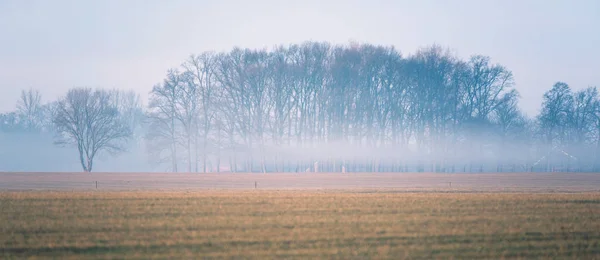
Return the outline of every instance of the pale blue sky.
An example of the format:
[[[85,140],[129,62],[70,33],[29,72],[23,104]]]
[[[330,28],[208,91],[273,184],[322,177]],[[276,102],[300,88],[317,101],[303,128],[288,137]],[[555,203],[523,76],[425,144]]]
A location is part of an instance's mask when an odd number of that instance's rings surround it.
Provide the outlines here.
[[[246,1],[242,0],[203,1],[165,0],[72,0],[0,0],[0,113],[13,109],[21,89],[33,87],[41,90],[46,100],[55,98],[74,86],[83,86],[134,89],[145,97],[153,85],[163,79],[167,70],[178,65],[191,54],[211,50],[222,51],[237,46],[255,48],[270,47],[280,44],[299,43],[310,40],[346,43],[350,40],[394,46],[404,54],[412,53],[418,48],[436,43],[449,48],[460,57],[466,58],[473,54],[484,54],[513,71],[518,89],[522,95],[521,106],[530,116],[537,114],[543,93],[556,81],[566,81],[576,90],[592,85],[600,86],[600,0],[504,0],[418,0],[407,1],[363,0]]]

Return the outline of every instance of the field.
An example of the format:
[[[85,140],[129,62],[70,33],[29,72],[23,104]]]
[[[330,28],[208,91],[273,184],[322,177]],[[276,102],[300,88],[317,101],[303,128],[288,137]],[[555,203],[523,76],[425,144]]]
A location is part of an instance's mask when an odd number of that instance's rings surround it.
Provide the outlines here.
[[[392,179],[391,174],[328,175],[324,174],[288,175],[233,174],[194,176],[184,174],[154,179],[138,174],[47,174],[24,174],[1,173],[0,181],[0,258],[140,258],[331,258],[342,259],[387,258],[392,259],[471,258],[558,258],[591,259],[600,257],[600,193],[596,174],[546,174],[545,179],[539,174],[521,174],[510,182],[510,175],[455,175],[450,177],[445,174],[401,174]],[[311,180],[317,179],[322,184],[309,189]],[[93,179],[100,180],[98,190]]]
[[[145,190],[149,191],[166,190],[178,191],[185,190],[241,190],[250,189],[271,190],[320,190],[349,189],[356,190],[389,189],[407,191],[429,191],[504,192],[508,191],[555,192],[589,192],[600,191],[600,174],[590,173],[503,173],[499,174],[485,173],[478,174],[468,173],[362,173],[270,173],[266,174],[258,173],[214,173],[210,174],[188,173],[6,173],[0,172],[0,191],[15,190],[43,190],[70,191],[74,190],[85,191],[93,190],[106,191],[120,191]]]

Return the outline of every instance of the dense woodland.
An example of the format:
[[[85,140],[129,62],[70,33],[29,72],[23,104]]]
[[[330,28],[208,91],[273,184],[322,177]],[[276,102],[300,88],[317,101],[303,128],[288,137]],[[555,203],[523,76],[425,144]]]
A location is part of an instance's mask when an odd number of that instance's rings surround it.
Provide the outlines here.
[[[29,147],[33,151],[43,142],[77,151],[70,153],[85,171],[93,171],[94,159],[102,155],[115,159],[135,152],[143,161],[144,168],[114,170],[192,172],[421,172],[600,171],[600,97],[595,86],[574,92],[566,83],[559,82],[547,88],[539,116],[527,117],[518,108],[519,97],[511,71],[487,57],[478,55],[463,61],[439,46],[430,46],[406,56],[392,47],[361,44],[333,45],[321,42],[308,42],[301,44],[258,50],[237,48],[225,53],[207,52],[191,56],[178,67],[167,71],[164,81],[152,86],[148,101],[140,100],[139,95],[131,91],[73,88],[57,101],[45,101],[35,89],[24,90],[14,112],[0,114],[0,154],[10,156],[8,151],[24,143],[9,143],[10,137],[29,132],[31,136],[46,136]]]

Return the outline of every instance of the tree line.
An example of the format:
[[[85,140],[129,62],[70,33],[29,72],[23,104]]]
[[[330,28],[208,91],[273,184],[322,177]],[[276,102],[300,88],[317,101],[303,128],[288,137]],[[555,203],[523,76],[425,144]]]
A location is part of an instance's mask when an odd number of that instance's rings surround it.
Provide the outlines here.
[[[100,152],[125,152],[129,141],[143,142],[146,147],[148,162],[162,170],[177,172],[299,172],[310,171],[333,172],[385,172],[422,171],[444,172],[565,171],[598,171],[600,158],[600,99],[594,86],[574,93],[566,83],[558,82],[545,93],[540,114],[534,117],[525,116],[518,107],[519,96],[511,71],[486,56],[475,55],[466,60],[460,59],[438,46],[429,46],[405,57],[393,47],[362,44],[333,45],[325,42],[307,42],[268,49],[234,49],[228,52],[206,52],[191,56],[178,67],[168,71],[163,81],[152,87],[147,105],[143,106],[137,93],[117,90],[94,90],[87,88],[74,88],[57,101],[43,104],[37,90],[23,91],[15,112],[0,115],[1,131],[47,131],[55,133],[57,144],[71,144],[77,147],[82,168],[91,172],[94,158]]]

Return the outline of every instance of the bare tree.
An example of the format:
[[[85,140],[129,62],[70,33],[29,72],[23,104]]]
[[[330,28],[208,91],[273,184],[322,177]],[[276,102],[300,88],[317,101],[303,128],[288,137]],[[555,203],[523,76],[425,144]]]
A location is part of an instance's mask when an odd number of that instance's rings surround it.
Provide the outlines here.
[[[131,137],[131,130],[127,124],[121,119],[119,111],[116,105],[111,102],[111,96],[110,92],[103,90],[97,90],[93,91],[89,88],[75,88],[68,91],[66,95],[58,101],[56,113],[53,121],[57,132],[57,139],[55,143],[60,144],[71,144],[76,146],[78,150],[80,162],[85,172],[91,172],[93,168],[93,161],[96,155],[103,151],[115,154],[125,150],[124,145],[126,140]]]
[[[141,138],[141,132],[143,125],[145,117],[144,116],[143,105],[139,94],[131,90],[127,91],[116,89],[110,91],[111,99],[111,103],[115,104],[120,113],[120,116],[127,125],[128,125],[132,132],[132,138],[136,141]]]
[[[518,108],[518,94],[515,90],[507,93],[503,96],[502,100],[496,108],[491,119],[494,125],[494,127],[499,136],[499,143],[497,143],[497,160],[499,161],[498,170],[502,171],[504,164],[512,164],[512,170],[516,169],[515,164],[518,160],[520,164],[523,157],[523,151],[520,151],[518,145],[527,140],[523,140],[523,134],[527,132],[527,119]]]
[[[173,173],[178,171],[178,152],[180,127],[178,123],[178,113],[177,100],[180,95],[180,90],[179,86],[181,82],[179,75],[176,71],[170,70],[167,77],[162,84],[155,85],[150,94],[149,111],[146,113],[149,121],[149,130],[146,137],[148,144],[148,148],[151,160],[157,164],[168,162],[171,164],[170,169]],[[167,155],[163,154],[167,151]]]
[[[30,89],[26,91],[24,90],[21,91],[21,96],[17,104],[17,112],[22,119],[24,120],[25,126],[27,130],[32,130],[40,128],[42,124],[42,105],[41,100],[42,98],[40,93],[38,90]]]
[[[593,122],[594,118],[595,103],[598,98],[598,94],[596,88],[591,87],[574,93],[573,100],[573,107],[569,116],[569,122],[571,133],[570,140],[575,145],[583,145],[592,137],[594,130]]]
[[[208,138],[211,130],[216,111],[215,106],[215,93],[217,88],[216,71],[216,63],[219,57],[213,53],[207,52],[195,56],[193,55],[182,65],[191,76],[191,80],[190,84],[195,88],[195,98],[196,106],[200,107],[196,117],[196,130],[201,137],[202,143],[202,149],[201,153],[202,161],[202,168],[203,172],[207,172],[207,159],[209,142]],[[197,155],[199,146],[197,135],[194,139],[194,144]],[[196,171],[198,171],[197,156],[196,157]]]
[[[570,88],[565,82],[556,82],[552,88],[544,94],[544,100],[542,106],[542,110],[538,118],[540,133],[544,138],[543,142],[546,147],[541,151],[545,150],[549,155],[546,158],[546,170],[553,169],[551,153],[556,149],[561,149],[568,144],[567,138],[570,127],[569,121],[572,116],[573,108],[573,96]]]
[[[592,142],[595,143],[595,153],[594,160],[595,162],[593,166],[593,171],[597,171],[599,170],[600,162],[600,97],[596,97],[596,98],[593,104],[592,120],[594,129],[594,134],[595,140]],[[595,86],[594,89],[596,93],[597,91],[596,87]]]
[[[570,88],[565,82],[558,82],[554,84],[553,88],[545,93],[541,113],[538,118],[539,120],[541,129],[544,133],[548,145],[555,145],[557,141],[559,142],[563,142],[568,128],[568,124],[569,116],[572,111],[573,101],[572,93]]]

